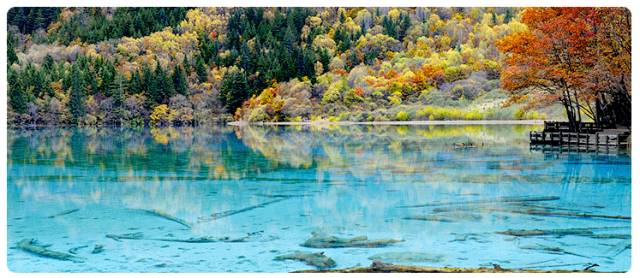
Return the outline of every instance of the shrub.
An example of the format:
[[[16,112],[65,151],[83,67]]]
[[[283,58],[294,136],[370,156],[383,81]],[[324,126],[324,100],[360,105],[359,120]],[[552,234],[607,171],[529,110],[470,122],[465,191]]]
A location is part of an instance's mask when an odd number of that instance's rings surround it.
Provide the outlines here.
[[[151,124],[153,126],[168,126],[172,122],[176,115],[177,114],[175,110],[169,108],[166,104],[162,104],[155,107],[153,111],[150,116]]]
[[[394,91],[391,96],[388,97],[389,102],[393,105],[400,105],[402,101],[401,96],[402,98],[402,93],[399,91]]]
[[[247,120],[250,122],[259,122],[268,121],[270,120],[269,116],[266,111],[266,106],[263,105],[250,110],[249,115]]]
[[[514,118],[520,120],[524,119],[526,114],[526,113],[523,109],[519,108],[521,109],[516,110],[514,114]]]
[[[409,113],[408,113],[405,111],[400,111],[396,114],[395,118],[396,120],[401,121],[405,121],[409,120]]]

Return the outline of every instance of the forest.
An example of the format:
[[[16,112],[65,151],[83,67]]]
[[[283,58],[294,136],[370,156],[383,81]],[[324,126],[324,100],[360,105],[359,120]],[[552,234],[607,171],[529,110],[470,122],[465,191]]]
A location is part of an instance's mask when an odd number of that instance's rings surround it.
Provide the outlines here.
[[[67,125],[163,126],[200,125],[239,120],[254,122],[283,121],[368,121],[522,119],[563,119],[630,125],[630,12],[621,8],[377,8],[12,8],[8,15],[8,123],[14,126]]]

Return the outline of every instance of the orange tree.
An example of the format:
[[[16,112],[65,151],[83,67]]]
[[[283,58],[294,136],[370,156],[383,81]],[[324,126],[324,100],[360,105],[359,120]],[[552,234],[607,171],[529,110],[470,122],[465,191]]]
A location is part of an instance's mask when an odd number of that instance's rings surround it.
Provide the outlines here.
[[[630,126],[630,63],[630,13],[624,8],[527,8],[521,12],[522,21],[529,27],[527,31],[514,33],[496,42],[498,48],[504,55],[504,64],[501,73],[501,80],[504,88],[515,92],[532,87],[540,89],[559,100],[563,104],[572,127],[576,128],[584,115],[601,125],[620,124]]]

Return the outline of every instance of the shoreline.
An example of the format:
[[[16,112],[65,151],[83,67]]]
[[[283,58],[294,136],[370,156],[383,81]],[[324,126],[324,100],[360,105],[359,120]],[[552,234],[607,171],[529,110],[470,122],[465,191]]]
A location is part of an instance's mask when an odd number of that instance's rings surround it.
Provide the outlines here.
[[[418,126],[425,125],[423,126],[434,125],[513,125],[517,124],[526,125],[543,125],[545,120],[441,120],[431,121],[425,120],[427,121],[370,121],[364,122],[342,121],[333,122],[327,121],[288,122],[253,122],[239,121],[227,122],[227,125],[232,126],[315,126],[338,125],[348,126],[351,125],[414,125]]]

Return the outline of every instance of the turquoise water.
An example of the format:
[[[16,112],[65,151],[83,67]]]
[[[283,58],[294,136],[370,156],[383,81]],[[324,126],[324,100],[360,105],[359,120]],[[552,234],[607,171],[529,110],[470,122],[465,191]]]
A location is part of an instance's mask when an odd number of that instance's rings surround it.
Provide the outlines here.
[[[544,269],[582,269],[595,263],[597,271],[626,271],[630,266],[631,158],[623,153],[579,153],[530,150],[526,134],[539,126],[500,125],[492,126],[470,125],[466,126],[417,126],[249,127],[172,128],[149,130],[109,129],[8,130],[8,267],[17,272],[285,272],[315,268],[297,260],[278,261],[273,258],[296,251],[323,252],[337,263],[335,268],[369,266],[373,259],[408,265],[467,267],[488,267]],[[311,248],[300,246],[313,234],[350,238],[365,235],[369,240],[386,239],[403,240],[385,247]],[[57,252],[74,253],[79,259],[65,262],[15,248],[22,239],[37,239],[37,245]],[[509,230],[542,230],[546,233],[526,236],[500,233]],[[230,238],[216,242],[183,242],[187,239],[203,237]],[[472,143],[476,148],[454,148],[453,143]],[[134,239],[106,237],[107,235],[135,234]]]

